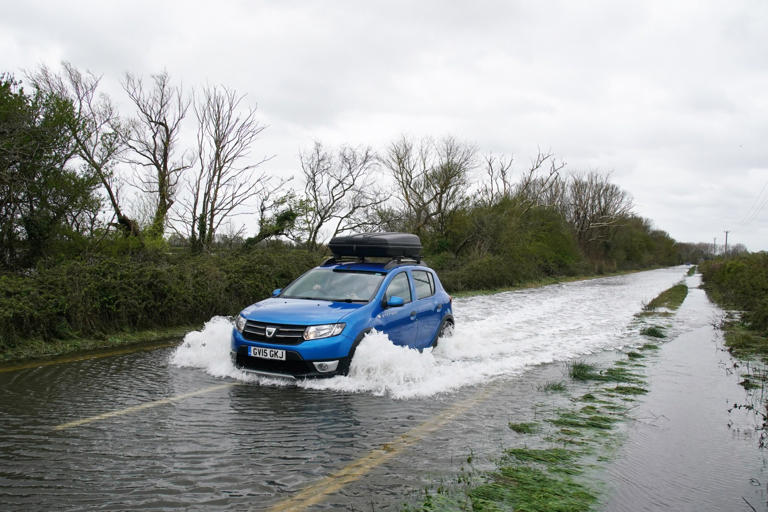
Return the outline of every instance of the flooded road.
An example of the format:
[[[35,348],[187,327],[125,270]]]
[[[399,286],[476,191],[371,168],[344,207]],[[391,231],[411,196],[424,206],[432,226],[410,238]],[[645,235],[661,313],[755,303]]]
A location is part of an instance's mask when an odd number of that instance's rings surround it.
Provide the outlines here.
[[[0,507],[4,510],[143,509],[266,510],[399,510],[403,502],[418,502],[424,487],[453,477],[471,455],[475,470],[492,466],[490,460],[516,440],[506,423],[528,420],[542,404],[555,409],[566,397],[538,392],[544,383],[563,379],[563,361],[587,357],[611,357],[614,351],[644,343],[633,317],[649,299],[684,278],[684,267],[455,300],[456,332],[433,351],[418,352],[393,346],[381,335],[370,335],[358,348],[349,376],[295,384],[247,375],[232,368],[228,355],[230,325],[225,318],[213,318],[201,331],[188,334],[179,347],[0,373]],[[671,330],[686,331],[684,322]]]

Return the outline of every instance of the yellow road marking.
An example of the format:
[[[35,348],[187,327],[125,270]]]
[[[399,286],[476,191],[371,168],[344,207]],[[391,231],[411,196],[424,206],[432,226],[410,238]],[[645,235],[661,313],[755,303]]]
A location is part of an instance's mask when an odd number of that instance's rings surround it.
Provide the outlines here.
[[[196,396],[231,387],[242,384],[238,382],[233,382],[213,386],[195,391],[175,396],[141,404],[123,409],[117,410],[86,418],[58,425],[52,430],[63,430],[102,420],[133,413],[134,412],[180,401],[190,397]]]
[[[464,400],[460,401],[428,420],[396,438],[391,442],[382,445],[369,453],[328,476],[270,507],[268,512],[298,512],[321,502],[329,495],[336,492],[348,484],[361,478],[373,469],[384,463],[410,446],[423,439],[426,435],[439,429],[458,415],[462,414],[485,399],[490,393],[490,389],[486,387],[474,395]]]
[[[43,361],[36,361],[17,365],[0,367],[0,373],[2,373],[47,366],[109,357],[143,351],[152,351],[160,348],[164,348],[176,345],[180,342],[174,339],[174,341],[137,347],[136,346],[104,352],[97,353],[57,358]]]

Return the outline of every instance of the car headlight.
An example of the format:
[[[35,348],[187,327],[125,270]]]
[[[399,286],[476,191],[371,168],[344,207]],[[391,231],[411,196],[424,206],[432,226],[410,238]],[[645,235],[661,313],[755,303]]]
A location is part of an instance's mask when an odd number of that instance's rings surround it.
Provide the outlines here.
[[[235,322],[235,326],[238,332],[242,333],[246,323],[246,319],[241,315],[238,315]]]
[[[335,336],[341,333],[345,327],[345,323],[338,323],[334,324],[330,324],[310,326],[305,329],[304,336],[304,340],[309,340],[330,337]]]

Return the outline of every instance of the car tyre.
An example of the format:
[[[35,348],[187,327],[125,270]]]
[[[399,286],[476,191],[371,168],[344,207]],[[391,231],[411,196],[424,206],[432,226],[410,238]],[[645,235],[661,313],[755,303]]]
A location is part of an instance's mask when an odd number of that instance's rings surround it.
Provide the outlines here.
[[[357,347],[362,340],[365,336],[371,330],[365,330],[358,335],[355,340],[349,352],[348,356],[344,358],[340,361],[340,366],[337,375],[341,375],[345,376],[348,375],[352,360]]]
[[[429,347],[437,348],[439,339],[451,335],[454,327],[454,321],[450,318],[444,318],[441,323],[440,327],[437,334]]]

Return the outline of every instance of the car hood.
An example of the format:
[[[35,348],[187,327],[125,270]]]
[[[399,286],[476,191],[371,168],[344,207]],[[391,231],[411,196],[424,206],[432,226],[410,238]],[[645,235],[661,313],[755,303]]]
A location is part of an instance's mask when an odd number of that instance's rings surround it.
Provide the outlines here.
[[[365,304],[322,301],[298,299],[286,299],[277,297],[263,300],[248,307],[241,313],[246,319],[266,323],[297,325],[315,325],[341,322],[348,314],[367,305]]]

